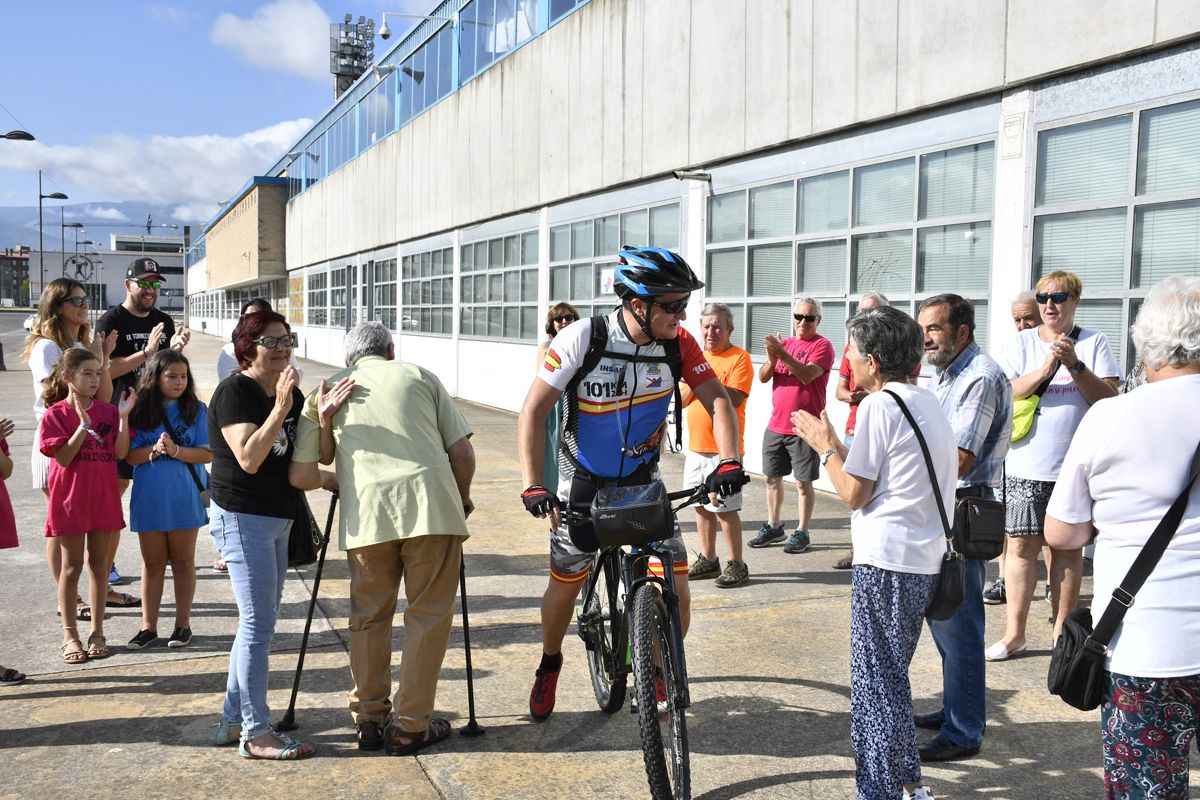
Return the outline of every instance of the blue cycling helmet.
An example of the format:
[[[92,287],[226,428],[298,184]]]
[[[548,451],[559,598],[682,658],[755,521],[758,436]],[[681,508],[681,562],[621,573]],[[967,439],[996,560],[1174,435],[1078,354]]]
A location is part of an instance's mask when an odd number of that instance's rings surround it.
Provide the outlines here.
[[[662,248],[624,246],[617,254],[618,262],[614,274],[614,290],[621,299],[652,297],[667,294],[697,291],[704,286],[685,260],[678,254]]]

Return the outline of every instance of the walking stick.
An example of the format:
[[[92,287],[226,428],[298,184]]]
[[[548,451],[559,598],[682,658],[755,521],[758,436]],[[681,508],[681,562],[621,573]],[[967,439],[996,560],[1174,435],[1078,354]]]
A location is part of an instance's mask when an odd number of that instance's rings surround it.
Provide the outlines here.
[[[460,731],[460,735],[471,737],[483,735],[486,731],[476,720],[473,681],[473,672],[470,643],[468,609],[465,572],[465,556],[460,555],[460,592],[462,611],[468,698],[469,716],[469,721]]]
[[[299,657],[288,707],[283,717],[274,727],[280,731],[294,731],[298,726],[295,720],[295,708],[312,620],[318,595],[322,572],[330,537],[335,511],[339,496],[338,492],[334,491],[331,497],[325,530],[318,559],[305,626],[303,632]]]

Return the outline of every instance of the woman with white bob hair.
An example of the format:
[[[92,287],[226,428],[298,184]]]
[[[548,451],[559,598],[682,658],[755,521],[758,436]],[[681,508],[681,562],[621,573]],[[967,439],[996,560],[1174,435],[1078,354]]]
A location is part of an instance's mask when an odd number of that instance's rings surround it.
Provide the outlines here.
[[[1187,483],[1200,432],[1200,278],[1177,275],[1166,278],[1150,291],[1132,328],[1133,341],[1150,383],[1133,392],[1098,402],[1087,413],[1074,436],[1048,506],[1044,537],[1053,548],[1077,548],[1095,540],[1093,619],[1098,619],[1150,536]],[[1197,733],[1200,702],[1200,485],[1193,486],[1179,527],[1123,618],[1107,650],[1107,683],[1102,710],[1105,798],[1188,798],[1188,750]]]

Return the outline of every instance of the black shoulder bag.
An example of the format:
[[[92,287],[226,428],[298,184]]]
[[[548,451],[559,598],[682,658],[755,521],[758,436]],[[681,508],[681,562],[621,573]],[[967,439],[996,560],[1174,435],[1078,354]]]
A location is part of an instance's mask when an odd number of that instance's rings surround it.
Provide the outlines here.
[[[882,390],[893,397],[912,428],[920,446],[926,464],[946,539],[947,550],[942,560],[936,589],[925,610],[925,616],[932,620],[947,620],[955,614],[963,601],[965,592],[965,565],[962,555],[956,550],[950,525],[930,453],[924,436],[903,400],[892,390]]]
[[[296,491],[296,506],[289,538],[288,551],[288,567],[296,568],[315,563],[322,543],[321,532],[308,504],[305,492]]]
[[[1182,519],[1189,501],[1190,492],[1200,473],[1200,445],[1191,462],[1189,477],[1182,491],[1153,532],[1118,587],[1094,630],[1090,607],[1079,608],[1066,618],[1061,634],[1053,649],[1047,679],[1048,690],[1073,707],[1086,711],[1096,709],[1103,699],[1108,645],[1138,592],[1166,550]]]

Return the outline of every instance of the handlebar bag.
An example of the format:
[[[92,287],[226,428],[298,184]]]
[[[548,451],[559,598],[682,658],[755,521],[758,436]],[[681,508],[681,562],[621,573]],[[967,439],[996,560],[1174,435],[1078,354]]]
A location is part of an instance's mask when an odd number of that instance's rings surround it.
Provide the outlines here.
[[[673,517],[666,487],[661,481],[653,481],[645,485],[604,487],[598,490],[591,504],[591,521],[599,545],[603,547],[625,545],[643,545],[668,539],[674,532]]]

